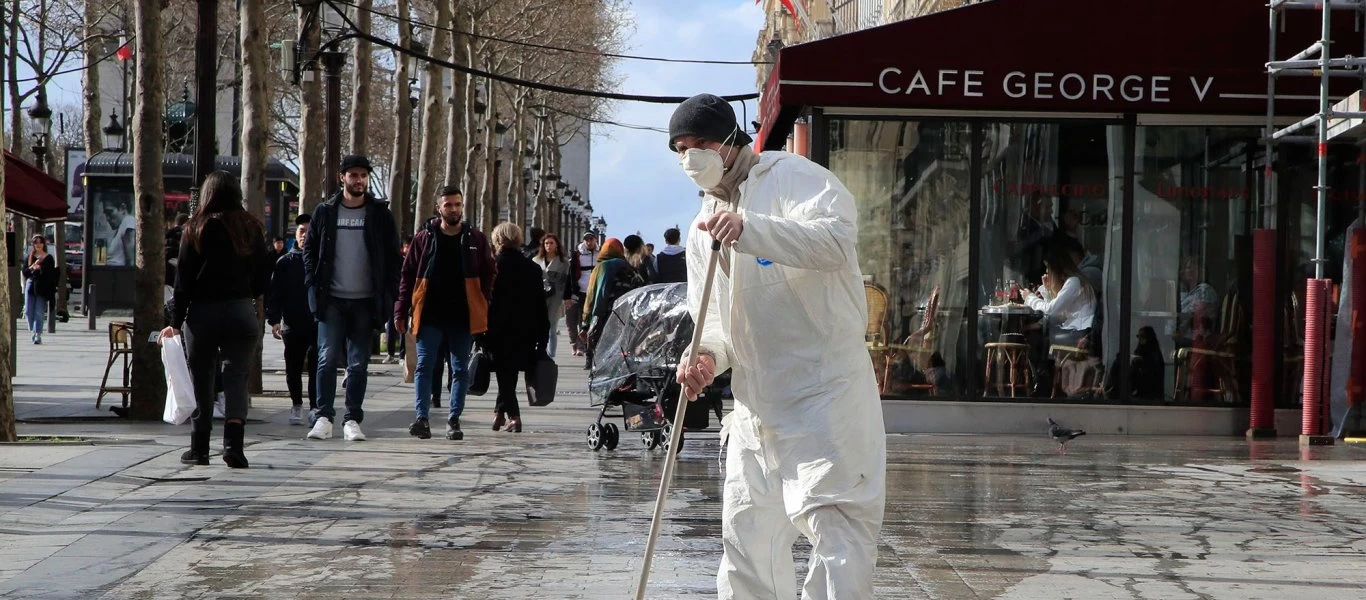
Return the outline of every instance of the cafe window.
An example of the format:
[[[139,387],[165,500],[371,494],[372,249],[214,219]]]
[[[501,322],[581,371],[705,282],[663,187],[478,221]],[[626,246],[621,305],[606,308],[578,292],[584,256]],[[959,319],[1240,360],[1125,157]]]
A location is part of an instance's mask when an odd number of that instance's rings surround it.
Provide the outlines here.
[[[829,168],[854,195],[858,206],[858,253],[864,276],[869,315],[866,337],[884,397],[956,397],[964,393],[968,375],[964,353],[969,351],[965,314],[970,301],[968,294],[970,208],[970,124],[959,122],[931,121],[884,121],[835,119],[830,122]]]
[[[136,267],[136,230],[135,199],[132,191],[112,189],[93,190],[93,200],[91,207],[92,239],[93,246],[90,264],[98,266]],[[86,191],[92,191],[89,186]]]
[[[1249,226],[1253,208],[1258,131],[1252,128],[1138,127],[1136,134],[1133,270],[1131,326],[1134,337],[1130,359],[1132,390],[1136,400],[1222,405],[1245,403],[1249,395],[1247,384],[1251,299]]]
[[[980,275],[974,295],[978,319],[974,348],[983,367],[978,386],[986,397],[1106,399],[1117,384],[1118,372],[1108,367],[1106,357],[1118,350],[1118,312],[1120,304],[1120,273],[1124,143],[1123,126],[1100,123],[1050,123],[1012,122],[985,125],[981,173]]]

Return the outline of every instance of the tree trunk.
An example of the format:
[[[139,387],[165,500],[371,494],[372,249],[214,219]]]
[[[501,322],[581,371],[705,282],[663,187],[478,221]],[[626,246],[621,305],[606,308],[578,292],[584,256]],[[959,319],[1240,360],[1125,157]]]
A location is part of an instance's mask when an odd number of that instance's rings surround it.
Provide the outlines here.
[[[324,108],[320,83],[321,73],[318,64],[305,65],[300,81],[301,95],[301,114],[298,134],[300,177],[299,209],[301,214],[309,214],[313,206],[324,199],[328,174],[324,173],[323,156],[325,137]],[[301,10],[299,27],[308,46],[301,50],[301,56],[312,56],[319,43],[320,28],[316,20],[306,21],[303,16],[305,11]]]
[[[415,232],[426,221],[425,217],[431,214],[439,187],[438,180],[445,170],[445,161],[440,155],[440,146],[445,139],[444,128],[446,123],[442,102],[444,94],[441,69],[437,65],[428,63],[424,69],[422,90],[424,131],[418,169],[418,180],[413,227]],[[438,57],[448,55],[449,32],[439,29],[434,29],[430,55]],[[448,23],[450,19],[450,1],[436,1],[435,23]]]
[[[446,154],[445,177],[446,183],[458,186],[464,191],[464,159],[466,152],[466,108],[464,88],[468,85],[468,78],[464,73],[451,71],[452,84],[448,99],[447,150]],[[465,38],[457,32],[461,31],[459,14],[460,10],[459,1],[451,1],[452,9],[448,26],[453,30],[449,56],[450,62],[461,65],[467,64]]]
[[[389,182],[388,195],[397,230],[401,233],[407,231],[411,199],[409,191],[411,174],[408,170],[407,153],[411,138],[413,108],[409,99],[412,92],[406,54],[395,53],[395,69],[393,86],[394,128],[390,166],[391,176]],[[405,48],[411,47],[410,28],[401,25],[398,29],[398,46]],[[399,21],[404,22],[409,19],[410,12],[408,0],[397,0],[396,10]]]
[[[485,88],[488,119],[484,122],[484,138],[485,158],[483,166],[484,174],[478,196],[480,212],[483,217],[482,227],[486,231],[491,231],[498,224],[500,208],[495,202],[495,183],[497,162],[500,152],[496,145],[496,129],[499,118],[497,111],[497,94],[493,80],[485,80]]]
[[[160,330],[164,321],[164,256],[163,121],[164,99],[161,0],[137,0],[135,11],[137,80],[136,136],[133,185],[137,204],[137,243],[138,255],[135,279],[135,302],[130,416],[135,419],[158,420],[162,417],[166,393],[165,374],[158,346],[147,341]]]
[[[10,318],[0,319],[0,442],[11,442],[16,440],[15,408],[13,395],[12,376],[9,359],[14,349],[11,345],[11,329],[14,325],[14,316],[10,313]],[[8,280],[9,268],[0,268],[0,309],[9,314],[11,303]],[[5,213],[4,176],[4,155],[0,152],[0,216]],[[0,65],[0,79],[11,80],[8,61],[2,61]],[[4,236],[0,236],[0,256],[9,255]],[[4,146],[6,126],[0,120],[0,146]],[[6,103],[3,94],[0,94],[0,110],[4,109]]]
[[[242,75],[242,120],[241,137],[242,161],[241,184],[248,211],[264,223],[266,191],[265,170],[268,158],[267,138],[269,125],[267,51],[266,43],[263,37],[268,27],[265,16],[264,0],[241,0],[239,17],[240,43],[243,54]],[[256,395],[264,390],[262,378],[262,345],[258,339],[257,351],[253,353],[249,374],[249,390]],[[257,298],[258,336],[263,336],[265,324],[264,298]]]
[[[10,119],[8,149],[17,156],[26,157],[21,96],[18,79],[19,19],[18,15],[22,12],[21,0],[13,0],[6,11],[5,25],[7,29],[6,39],[11,41],[6,46],[7,72],[15,76],[6,77],[11,109],[9,113]]]
[[[373,57],[371,43],[363,39],[357,38],[353,50],[353,69],[351,113],[350,118],[350,153],[368,155],[367,133],[369,120]],[[371,30],[371,18],[372,0],[357,0],[354,21],[359,34],[368,34]],[[399,30],[407,28],[400,25]]]
[[[472,223],[482,223],[482,209],[477,191],[482,181],[480,156],[489,150],[483,143],[477,132],[480,122],[484,120],[487,113],[477,114],[472,110],[465,110],[463,133],[464,143],[456,146],[461,155],[460,163],[464,168],[462,188],[466,193],[468,220]],[[466,106],[472,106],[476,101],[478,83],[473,75],[461,74],[465,83],[463,96]],[[472,58],[475,54],[473,47],[474,41],[473,36],[462,36],[463,55],[467,60],[464,64],[474,64]],[[464,12],[464,19],[458,21],[457,25],[465,27],[474,34],[475,20],[472,9]]]

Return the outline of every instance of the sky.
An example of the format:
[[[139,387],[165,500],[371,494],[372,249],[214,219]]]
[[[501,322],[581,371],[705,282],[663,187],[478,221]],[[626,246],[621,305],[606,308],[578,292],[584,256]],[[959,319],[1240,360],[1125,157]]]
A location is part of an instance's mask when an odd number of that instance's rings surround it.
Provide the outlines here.
[[[675,225],[688,228],[700,207],[697,187],[681,172],[676,155],[667,150],[668,134],[595,124],[591,153],[590,197],[595,211],[606,219],[608,236],[620,237],[639,231],[646,241],[662,247],[664,230]],[[764,20],[762,9],[752,0],[632,0],[634,26],[624,54],[692,59],[750,61]],[[705,92],[723,95],[755,93],[755,68],[750,65],[703,65],[623,60],[616,65],[623,93],[652,95],[687,96]],[[610,121],[666,129],[675,105],[618,102],[612,108]],[[738,102],[733,105],[742,125],[757,119],[757,101],[746,101],[747,111]]]
[[[619,238],[638,231],[647,242],[663,247],[663,230],[676,225],[685,230],[699,209],[697,187],[680,171],[677,156],[667,150],[667,133],[593,124],[589,195],[596,213],[606,220],[608,234]],[[752,0],[630,0],[631,27],[623,54],[684,59],[750,61],[764,17],[761,7]],[[689,96],[704,92],[726,95],[755,93],[755,68],[751,65],[701,65],[620,59],[614,67],[620,83],[619,92],[642,95]],[[665,129],[675,105],[632,102],[615,102],[607,121]],[[57,77],[49,88],[51,104],[79,106],[81,83],[79,71]],[[732,105],[743,126],[757,119],[757,100]]]

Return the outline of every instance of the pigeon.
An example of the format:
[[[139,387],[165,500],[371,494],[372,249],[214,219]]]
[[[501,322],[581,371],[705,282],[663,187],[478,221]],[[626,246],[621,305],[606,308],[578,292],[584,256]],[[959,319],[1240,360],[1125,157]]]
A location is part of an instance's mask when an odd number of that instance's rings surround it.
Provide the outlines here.
[[[1049,428],[1049,437],[1059,444],[1059,452],[1066,455],[1066,443],[1075,438],[1086,434],[1085,431],[1078,429],[1069,429],[1059,424],[1050,417],[1048,418]]]

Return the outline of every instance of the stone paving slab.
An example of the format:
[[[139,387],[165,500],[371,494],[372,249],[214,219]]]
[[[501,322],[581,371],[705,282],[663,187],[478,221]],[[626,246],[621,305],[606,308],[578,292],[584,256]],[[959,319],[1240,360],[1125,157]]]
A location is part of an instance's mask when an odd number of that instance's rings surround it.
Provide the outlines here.
[[[288,401],[277,395],[255,398],[248,434],[250,470],[182,466],[176,459],[188,439],[188,427],[91,419],[94,398],[82,387],[56,389],[59,365],[28,368],[20,403],[20,416],[74,417],[67,421],[21,424],[22,435],[87,435],[99,445],[55,445],[49,457],[26,446],[0,446],[0,533],[0,598],[626,598],[634,589],[663,456],[643,449],[629,433],[615,452],[589,452],[581,432],[597,416],[584,396],[566,393],[551,407],[525,410],[526,434],[489,431],[493,395],[469,399],[464,442],[409,439],[412,385],[399,382],[397,365],[373,364],[364,443],[303,441],[304,428],[285,423]],[[1230,598],[1341,598],[1366,591],[1366,452],[1349,446],[1300,450],[1293,439],[1250,443],[1237,439],[1086,436],[1065,456],[1057,455],[1041,429],[1038,438],[889,435],[888,507],[875,580],[878,598],[917,599],[1017,598]],[[712,598],[719,554],[720,470],[716,433],[688,433],[651,580],[651,598]],[[67,353],[98,355],[103,333],[70,332],[44,338],[48,364]],[[580,390],[586,381],[571,357],[561,356],[562,390]],[[87,381],[91,362],[67,366],[72,381]],[[278,366],[278,348],[267,346],[268,368]],[[810,549],[800,541],[793,552],[801,563]],[[282,378],[272,373],[267,389],[279,391]]]

